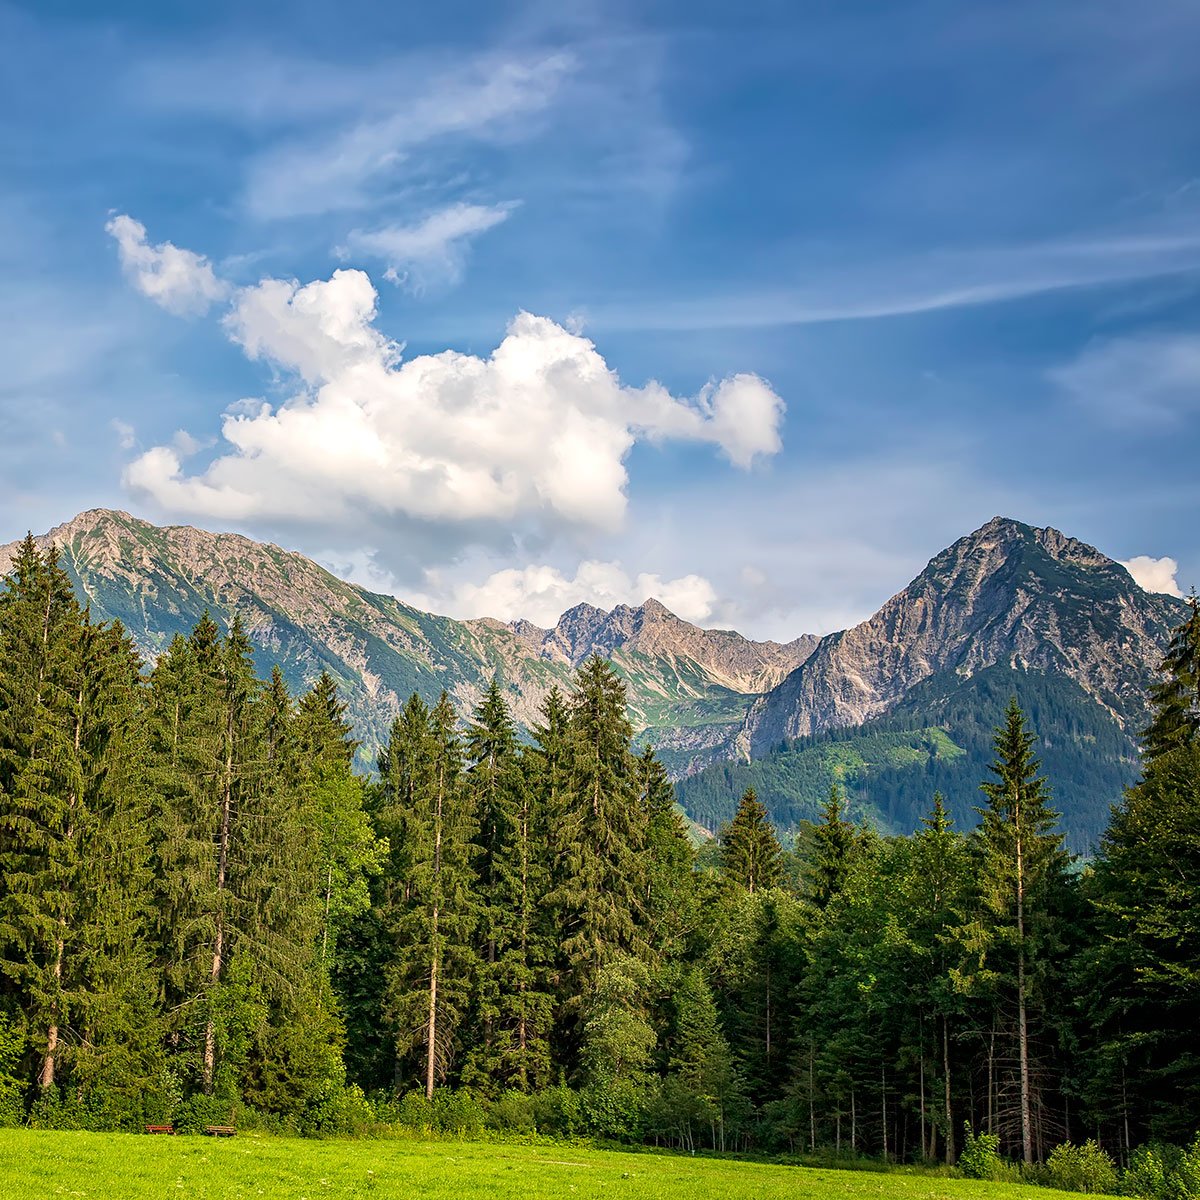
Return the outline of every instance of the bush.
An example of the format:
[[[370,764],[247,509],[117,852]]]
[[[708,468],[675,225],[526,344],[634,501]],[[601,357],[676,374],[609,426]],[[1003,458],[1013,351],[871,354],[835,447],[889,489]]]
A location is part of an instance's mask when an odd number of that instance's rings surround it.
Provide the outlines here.
[[[980,1132],[977,1136],[969,1123],[964,1123],[965,1141],[958,1163],[959,1170],[966,1178],[997,1181],[1017,1181],[1020,1177],[1019,1172],[1000,1157],[999,1150],[999,1139],[998,1135]]]
[[[1080,1146],[1064,1143],[1056,1147],[1051,1153],[1046,1165],[1047,1182],[1050,1186],[1063,1190],[1089,1193],[1116,1194],[1118,1182],[1116,1167],[1111,1157],[1092,1139]]]
[[[547,1136],[567,1138],[574,1136],[580,1129],[582,1124],[581,1106],[578,1093],[562,1084],[536,1092],[533,1098],[533,1109],[535,1124],[538,1132]]]
[[[1187,1149],[1158,1143],[1151,1143],[1137,1148],[1132,1154],[1129,1166],[1122,1176],[1121,1189],[1124,1194],[1151,1200],[1200,1200],[1200,1133]]]

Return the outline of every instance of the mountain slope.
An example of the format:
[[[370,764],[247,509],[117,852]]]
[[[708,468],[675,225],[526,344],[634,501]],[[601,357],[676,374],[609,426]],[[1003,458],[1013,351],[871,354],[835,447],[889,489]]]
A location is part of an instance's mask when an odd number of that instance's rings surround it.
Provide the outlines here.
[[[746,787],[754,787],[780,830],[789,831],[818,817],[833,781],[841,786],[853,817],[887,833],[915,831],[930,808],[934,791],[942,791],[949,812],[960,828],[971,828],[977,821],[975,807],[985,802],[978,785],[989,776],[993,735],[1010,697],[1016,695],[1038,737],[1036,748],[1071,850],[1082,853],[1093,849],[1107,823],[1110,807],[1138,775],[1138,752],[1128,732],[1074,682],[1062,676],[993,665],[964,679],[952,673],[937,674],[914,688],[890,713],[859,726],[845,727],[789,741],[751,762],[717,764],[676,784],[680,804],[701,826],[714,830],[731,818]]]
[[[783,740],[862,723],[891,711],[918,683],[946,673],[963,679],[994,665],[1067,677],[1123,726],[1136,727],[1145,717],[1145,696],[1172,628],[1183,617],[1183,601],[1142,591],[1123,567],[1089,546],[1050,528],[1040,529],[997,517],[933,558],[919,577],[862,624],[823,639],[810,656],[777,687],[754,703],[738,740],[749,755],[762,754]]]
[[[680,620],[655,601],[609,614],[571,610],[551,632],[489,620],[463,621],[432,615],[343,581],[301,555],[233,534],[215,534],[184,526],[160,528],[120,512],[93,509],[37,539],[59,547],[63,563],[80,596],[100,619],[121,619],[151,661],[176,634],[186,634],[207,608],[227,624],[237,613],[251,638],[262,670],[278,661],[292,687],[299,690],[325,668],[339,680],[368,760],[398,708],[414,690],[432,702],[444,687],[465,712],[493,674],[501,679],[518,722],[530,726],[549,687],[568,687],[575,665],[595,650],[611,656],[628,681],[633,718],[640,728],[654,727],[680,744],[663,752],[671,761],[686,765],[694,756],[691,744],[726,745],[740,728],[753,693],[769,687],[801,661],[816,639],[800,639],[789,646],[754,643],[728,631],[705,631]],[[15,544],[0,548],[0,574],[9,568]]]

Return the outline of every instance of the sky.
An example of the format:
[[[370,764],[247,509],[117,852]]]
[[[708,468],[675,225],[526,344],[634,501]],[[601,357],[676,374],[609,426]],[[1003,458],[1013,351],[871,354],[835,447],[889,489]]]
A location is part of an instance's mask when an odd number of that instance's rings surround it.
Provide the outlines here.
[[[1200,581],[1200,8],[1191,0],[1009,0],[516,3],[79,4],[0,4],[0,542],[49,528],[90,507],[118,507],[150,520],[238,531],[306,553],[345,577],[441,613],[551,622],[572,603],[637,603],[652,595],[690,621],[780,639],[835,630],[868,616],[943,547],[998,514],[1064,530],[1126,563],[1144,587],[1178,593]]]

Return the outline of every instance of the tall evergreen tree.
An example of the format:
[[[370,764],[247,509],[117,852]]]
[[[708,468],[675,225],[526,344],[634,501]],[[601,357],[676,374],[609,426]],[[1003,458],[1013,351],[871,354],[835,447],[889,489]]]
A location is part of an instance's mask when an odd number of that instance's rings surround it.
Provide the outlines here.
[[[813,858],[808,872],[810,878],[809,897],[819,908],[824,909],[842,891],[851,868],[856,841],[856,829],[843,818],[843,800],[839,786],[835,781],[831,786],[827,803],[813,832]]]
[[[1189,598],[1190,615],[1174,632],[1160,669],[1164,678],[1151,689],[1152,721],[1143,734],[1144,753],[1147,761],[1152,762],[1176,749],[1196,743],[1200,738],[1200,601],[1194,592]]]
[[[414,694],[395,724],[379,765],[386,794],[380,812],[381,831],[388,835],[393,857],[387,875],[386,920],[395,948],[389,975],[388,1014],[396,1034],[398,1085],[406,1058],[421,1056],[421,1081],[427,1098],[446,1074],[455,1049],[455,1035],[465,1015],[476,966],[472,943],[475,917],[472,894],[475,818],[462,777],[462,751],[453,710],[445,693],[431,712]]]
[[[475,940],[480,963],[476,991],[477,1040],[469,1055],[465,1079],[486,1087],[514,1086],[523,1091],[547,1079],[552,1000],[548,985],[552,948],[541,902],[547,884],[546,833],[542,807],[526,776],[514,723],[497,681],[493,678],[467,732],[468,784],[479,827],[476,867],[479,923]]]
[[[78,906],[83,847],[80,838],[87,821],[81,748],[84,685],[82,657],[83,621],[68,580],[53,551],[44,557],[28,535],[20,548],[0,604],[0,814],[0,967],[25,1013],[38,1060],[37,1083],[46,1092],[55,1084],[61,1037],[72,1003],[65,960]]]
[[[1166,678],[1151,693],[1153,718],[1146,735],[1145,775],[1115,810],[1087,890],[1095,910],[1097,939],[1085,952],[1083,975],[1088,985],[1088,1023],[1096,1027],[1090,1100],[1097,1116],[1118,1120],[1124,1151],[1129,1151],[1133,1133],[1182,1140],[1190,1135],[1200,1104],[1200,1057],[1195,1030],[1200,1027],[1200,732],[1196,724],[1200,709],[1200,610],[1193,595],[1191,615],[1175,632],[1161,668]]]
[[[551,838],[553,861],[552,890],[548,898],[559,923],[562,997],[567,1011],[574,1012],[593,985],[602,966],[620,952],[632,952],[641,946],[638,931],[645,886],[644,851],[648,816],[637,802],[635,761],[630,749],[632,730],[627,717],[625,687],[610,665],[594,655],[580,667],[569,706],[566,773],[561,794],[553,800]]]
[[[783,859],[782,850],[765,808],[759,801],[754,788],[748,788],[743,795],[734,818],[721,835],[722,867],[727,878],[744,887],[752,894],[756,891],[778,886],[783,877]]]
[[[1034,1162],[1033,1094],[1030,1055],[1030,1006],[1044,990],[1046,969],[1051,965],[1055,913],[1065,887],[1067,858],[1061,833],[1056,831],[1058,816],[1050,807],[1047,787],[1032,749],[1037,736],[1027,729],[1021,708],[1013,697],[1006,712],[1005,724],[996,731],[995,760],[990,768],[996,779],[980,785],[988,799],[987,806],[979,809],[981,820],[977,835],[980,920],[986,955],[990,958],[988,977],[1000,990],[1010,989],[1016,1008],[1016,1046],[1019,1082],[1019,1125],[1022,1160]]]

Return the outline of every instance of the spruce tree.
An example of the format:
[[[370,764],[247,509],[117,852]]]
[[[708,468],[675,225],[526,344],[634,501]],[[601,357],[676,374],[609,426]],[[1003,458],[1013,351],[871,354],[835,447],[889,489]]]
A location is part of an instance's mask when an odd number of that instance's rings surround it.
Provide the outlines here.
[[[695,855],[685,822],[675,802],[674,789],[666,770],[648,744],[635,762],[638,801],[646,816],[645,894],[642,907],[647,946],[654,956],[663,959],[679,954],[699,921],[694,872]]]
[[[1054,915],[1066,882],[1067,857],[1061,833],[1056,832],[1058,814],[1050,808],[1048,791],[1032,749],[1037,737],[1026,726],[1023,713],[1014,697],[1006,710],[1005,724],[995,732],[995,759],[990,768],[996,779],[980,785],[990,803],[978,810],[982,820],[976,835],[981,931],[986,955],[992,960],[988,972],[1000,989],[1011,989],[1016,1011],[1016,1045],[1019,1081],[1019,1124],[1022,1160],[1034,1162],[1034,1144],[1030,1050],[1030,1010],[1044,980],[1054,936]]]
[[[609,663],[594,655],[579,668],[569,706],[566,771],[561,794],[552,799],[551,849],[553,857],[552,891],[548,897],[560,929],[561,996],[567,1014],[576,1013],[584,996],[592,989],[601,968],[620,952],[632,952],[641,947],[638,930],[645,887],[644,850],[648,821],[637,802],[635,762],[630,747],[632,730],[627,717],[625,687]]]
[[[37,1061],[38,1088],[47,1093],[55,1084],[61,1039],[72,1005],[66,960],[70,932],[77,915],[82,865],[81,832],[87,823],[81,744],[83,724],[83,621],[68,580],[52,550],[44,557],[28,535],[20,548],[0,602],[0,900],[0,966],[24,1013]]]
[[[782,850],[765,808],[759,801],[754,788],[748,788],[743,795],[734,819],[721,835],[722,868],[727,879],[744,887],[752,894],[756,891],[779,886],[783,876],[783,857]]]
[[[1200,1104],[1200,1054],[1195,1036],[1200,1020],[1200,742],[1194,723],[1195,691],[1200,673],[1200,625],[1194,596],[1191,616],[1176,632],[1162,666],[1167,678],[1152,691],[1153,720],[1147,733],[1145,773],[1115,810],[1087,889],[1096,913],[1097,942],[1085,954],[1083,974],[1089,986],[1089,1022],[1097,1027],[1090,1094],[1095,1110],[1118,1120],[1127,1152],[1132,1130],[1180,1142],[1189,1135]]]
[[[838,784],[831,784],[828,800],[822,812],[822,818],[813,831],[813,859],[809,868],[810,881],[809,896],[818,908],[824,909],[842,891],[851,868],[857,838],[854,826],[843,818],[843,801]]]
[[[476,948],[479,960],[476,996],[476,1043],[469,1052],[464,1079],[488,1088],[505,1085],[525,1090],[546,1078],[549,1065],[549,1032],[553,1002],[547,983],[552,950],[541,903],[547,881],[544,813],[524,770],[515,724],[495,678],[476,709],[465,739],[469,764],[467,782],[478,824]]]
[[[396,948],[389,972],[387,1013],[396,1035],[398,1085],[406,1060],[420,1055],[420,1077],[428,1099],[447,1071],[455,1046],[455,1036],[466,1013],[475,967],[472,939],[475,915],[472,896],[475,819],[462,776],[462,751],[453,710],[445,693],[431,712],[414,694],[395,724],[380,762],[385,796],[380,812],[381,831],[389,837],[392,859],[386,876],[385,921]]]
[[[1196,743],[1200,738],[1200,601],[1194,592],[1189,598],[1190,615],[1174,632],[1160,670],[1165,677],[1152,688],[1150,697],[1153,714],[1152,721],[1143,734],[1144,753],[1149,763],[1176,749]]]

